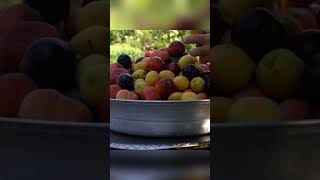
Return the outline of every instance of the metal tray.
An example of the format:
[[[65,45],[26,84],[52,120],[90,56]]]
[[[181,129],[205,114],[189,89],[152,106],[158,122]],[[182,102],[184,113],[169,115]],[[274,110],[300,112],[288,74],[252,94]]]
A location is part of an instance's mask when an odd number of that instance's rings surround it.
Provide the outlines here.
[[[210,132],[210,100],[188,101],[156,101],[122,100],[110,100],[110,129],[114,131],[131,135],[159,137],[182,136],[192,136],[206,134]]]
[[[109,154],[107,145],[109,144],[108,131],[108,125],[96,123],[83,123],[53,122],[15,119],[7,118],[0,118],[0,157],[1,179],[10,180],[19,180],[26,179],[38,180],[75,179],[79,180],[98,179],[109,179],[108,171],[106,171]]]
[[[213,171],[212,177],[216,180],[230,180],[235,179],[239,180],[262,179],[272,179],[311,180],[320,178],[320,120],[309,120],[311,121],[289,122],[283,122],[267,124],[213,124],[211,149],[214,156],[214,160],[211,167]]]

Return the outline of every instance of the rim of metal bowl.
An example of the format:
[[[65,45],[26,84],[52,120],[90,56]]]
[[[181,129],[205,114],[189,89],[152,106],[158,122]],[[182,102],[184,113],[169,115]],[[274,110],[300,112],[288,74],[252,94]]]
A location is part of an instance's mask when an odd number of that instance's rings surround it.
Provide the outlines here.
[[[203,104],[208,104],[210,103],[210,99],[198,100],[172,100],[168,101],[162,100],[128,100],[114,99],[110,99],[110,102],[121,103],[139,104],[172,104]]]

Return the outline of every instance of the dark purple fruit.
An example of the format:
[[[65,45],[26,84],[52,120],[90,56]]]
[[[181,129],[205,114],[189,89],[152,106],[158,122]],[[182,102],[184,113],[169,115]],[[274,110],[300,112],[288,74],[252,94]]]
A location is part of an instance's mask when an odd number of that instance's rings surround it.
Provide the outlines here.
[[[240,16],[237,20],[232,30],[231,35],[232,40],[234,45],[238,46],[244,50],[258,63],[264,55],[274,49],[284,47],[287,38],[287,34],[285,29],[280,22],[276,20],[270,11],[264,8],[255,8],[249,10]]]
[[[190,64],[186,66],[185,66],[182,72],[182,74],[186,77],[191,81],[194,78],[200,76],[200,71],[195,65],[191,64]]]
[[[178,75],[181,71],[181,69],[179,65],[178,64],[178,63],[171,62],[173,63],[168,64],[166,69],[170,70],[172,72],[176,75]]]
[[[118,57],[117,62],[122,65],[125,69],[130,69],[132,66],[132,61],[130,56],[126,54],[123,54]]]
[[[60,90],[66,90],[75,86],[75,81],[76,59],[71,48],[68,43],[64,41],[57,38],[43,38],[33,42],[29,48],[27,49],[23,59],[20,65],[20,71],[26,74],[34,80],[40,88],[52,88]]]
[[[118,77],[117,83],[122,89],[133,90],[134,88],[134,79],[130,74],[126,73],[122,74]]]

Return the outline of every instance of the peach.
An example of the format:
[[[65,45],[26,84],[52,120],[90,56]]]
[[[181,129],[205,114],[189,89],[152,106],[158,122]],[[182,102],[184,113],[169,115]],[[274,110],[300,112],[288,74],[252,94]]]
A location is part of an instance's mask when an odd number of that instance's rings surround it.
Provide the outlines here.
[[[52,89],[38,89],[40,90],[35,90],[29,93],[23,100],[20,106],[19,115],[20,118],[29,119],[45,120],[56,121],[68,121],[87,122],[92,120],[92,115],[87,106],[80,102],[68,97],[64,96],[57,91]]]
[[[128,73],[128,70],[123,68],[115,68],[111,70],[110,73],[110,84],[116,84],[117,80],[120,75],[124,73]]]
[[[157,90],[159,94],[162,98],[163,99],[167,99],[169,95],[173,93],[175,90],[175,86],[172,80],[170,79],[161,79],[154,85],[156,86],[154,86],[156,90]]]
[[[160,100],[161,98],[158,92],[155,87],[149,86],[148,86],[144,88],[142,94],[142,99],[147,100]]]
[[[150,58],[147,62],[147,70],[150,71],[155,71],[160,72],[164,67],[164,63],[160,57],[154,56]]]
[[[182,92],[175,92],[171,94],[168,98],[168,100],[181,100],[181,98],[183,94]]]
[[[197,94],[196,94],[193,92],[184,92],[181,97],[181,100],[198,100],[198,98]]]
[[[8,33],[12,27],[22,22],[27,21],[40,21],[43,19],[38,11],[37,11],[29,6],[22,4],[15,4],[17,5],[13,5],[3,10],[0,15],[0,32],[1,36],[6,35],[6,33]]]
[[[21,61],[28,46],[35,40],[46,37],[58,37],[59,34],[55,27],[45,23],[39,22],[23,22],[11,28],[9,33],[5,37],[0,40],[0,65],[1,63],[0,70],[0,74],[2,73],[17,72],[19,64]]]
[[[188,88],[189,86],[189,82],[188,78],[184,77],[186,76],[180,75],[176,77],[173,79],[173,81],[177,90],[182,91]]]
[[[109,89],[110,93],[110,98],[112,99],[116,99],[116,98],[117,93],[121,90],[121,87],[115,84],[111,84],[113,85],[110,85]]]
[[[173,41],[169,46],[170,51],[169,49],[169,51],[171,56],[174,57],[181,57],[185,52],[185,46],[182,42],[178,41]]]
[[[151,71],[147,73],[145,79],[145,81],[148,85],[153,86],[160,78],[160,77],[158,73],[159,72],[153,71]]]
[[[167,70],[164,70],[160,72],[159,75],[161,79],[169,79],[173,80],[175,78],[175,74],[171,71]]]
[[[284,120],[303,120],[311,118],[311,107],[309,103],[302,99],[294,98],[290,98],[280,103],[280,108],[283,115]]]
[[[35,89],[36,89],[36,84],[27,76],[21,73],[11,73],[4,75],[0,76],[0,85],[1,83],[0,90],[0,116],[9,117],[17,117],[20,105],[20,104],[23,99],[27,94]]]
[[[166,62],[170,60],[170,56],[168,52],[166,51],[153,51],[152,56],[152,57],[156,56],[161,58],[164,62]]]
[[[132,100],[137,100],[139,99],[137,95],[134,93],[127,90],[120,90],[116,95],[116,99]]]
[[[202,93],[197,94],[198,99],[208,99],[208,95],[207,94],[202,92]]]
[[[146,51],[145,53],[145,57],[151,57],[153,53],[153,51]]]

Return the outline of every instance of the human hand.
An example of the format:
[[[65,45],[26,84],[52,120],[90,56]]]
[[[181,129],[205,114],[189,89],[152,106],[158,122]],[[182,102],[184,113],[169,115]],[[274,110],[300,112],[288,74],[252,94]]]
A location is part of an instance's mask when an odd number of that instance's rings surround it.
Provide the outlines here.
[[[203,61],[200,63],[204,63],[209,62],[210,48],[210,34],[196,34],[188,36],[184,39],[184,43],[187,44],[196,44],[197,46],[197,47],[191,50],[190,55],[195,56],[200,56],[201,61]]]

